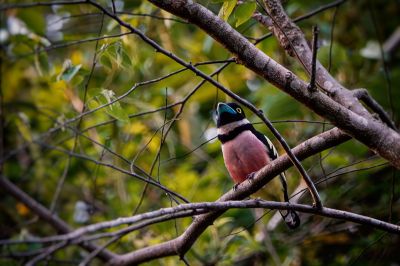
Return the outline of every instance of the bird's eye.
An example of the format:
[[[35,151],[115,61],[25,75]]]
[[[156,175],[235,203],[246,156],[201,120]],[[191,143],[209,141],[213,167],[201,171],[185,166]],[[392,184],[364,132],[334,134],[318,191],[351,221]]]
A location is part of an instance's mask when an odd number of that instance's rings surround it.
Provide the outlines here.
[[[236,110],[239,114],[243,112],[242,111],[240,108],[236,108]]]

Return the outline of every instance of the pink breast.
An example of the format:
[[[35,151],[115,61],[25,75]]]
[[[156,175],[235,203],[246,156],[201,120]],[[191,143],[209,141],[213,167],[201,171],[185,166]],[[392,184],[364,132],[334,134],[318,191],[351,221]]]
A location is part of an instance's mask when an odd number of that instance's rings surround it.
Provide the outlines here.
[[[257,171],[270,162],[265,145],[254,135],[249,131],[245,131],[232,140],[227,142],[222,145],[222,150],[225,164],[231,176],[235,183],[240,183],[244,181],[247,177],[250,174]]]

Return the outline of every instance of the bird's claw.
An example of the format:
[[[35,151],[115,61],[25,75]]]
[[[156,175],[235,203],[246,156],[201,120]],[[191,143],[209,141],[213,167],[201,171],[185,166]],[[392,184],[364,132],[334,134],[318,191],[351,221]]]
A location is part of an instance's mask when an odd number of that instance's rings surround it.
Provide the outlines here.
[[[249,182],[252,182],[254,180],[255,172],[251,172],[253,173],[248,174],[246,178]]]
[[[238,183],[234,185],[232,189],[234,190],[232,191],[236,191],[239,185],[239,183]]]
[[[321,203],[319,202],[320,203],[313,202],[312,206],[314,209],[321,210],[323,207]]]

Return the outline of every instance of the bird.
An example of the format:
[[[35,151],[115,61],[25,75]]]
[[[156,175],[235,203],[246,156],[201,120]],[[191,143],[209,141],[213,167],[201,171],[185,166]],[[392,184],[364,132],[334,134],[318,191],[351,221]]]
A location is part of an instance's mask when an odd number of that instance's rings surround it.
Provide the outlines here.
[[[272,142],[264,135],[255,129],[254,127],[246,117],[244,112],[241,106],[235,102],[227,103],[220,102],[217,106],[216,112],[217,134],[218,138],[221,143],[221,147],[225,165],[229,173],[235,184],[234,189],[241,183],[246,180],[253,177],[254,173],[278,157],[278,153]],[[293,210],[287,210],[286,212],[280,211],[281,215],[287,226],[291,229],[297,228],[300,224],[300,219],[297,213]],[[282,186],[284,200],[289,203],[289,199],[285,174],[282,171],[279,176]]]

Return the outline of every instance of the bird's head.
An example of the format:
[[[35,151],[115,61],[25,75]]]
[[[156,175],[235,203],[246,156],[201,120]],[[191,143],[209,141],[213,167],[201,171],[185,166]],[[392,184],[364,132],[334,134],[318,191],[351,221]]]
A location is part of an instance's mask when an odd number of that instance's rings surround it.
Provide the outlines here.
[[[220,102],[219,104],[218,102],[216,113],[217,127],[220,127],[228,124],[234,122],[239,121],[245,119],[245,114],[243,110],[238,104],[234,103],[224,103]]]

